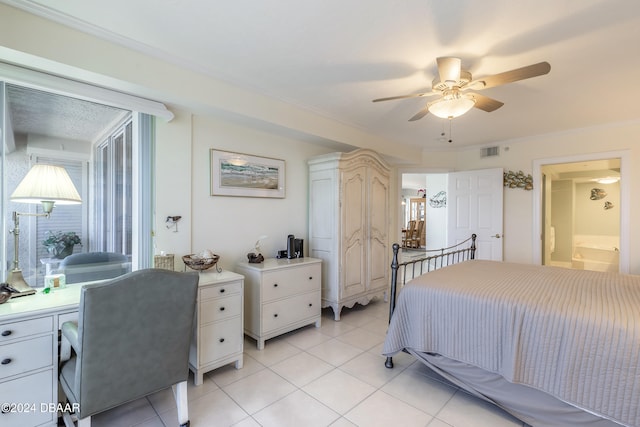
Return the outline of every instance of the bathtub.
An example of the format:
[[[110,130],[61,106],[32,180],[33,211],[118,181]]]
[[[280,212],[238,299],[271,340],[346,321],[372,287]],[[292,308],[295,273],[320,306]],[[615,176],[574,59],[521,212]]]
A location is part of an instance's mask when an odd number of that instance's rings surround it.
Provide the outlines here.
[[[572,268],[578,269],[609,272],[619,272],[619,236],[575,235],[572,257]]]

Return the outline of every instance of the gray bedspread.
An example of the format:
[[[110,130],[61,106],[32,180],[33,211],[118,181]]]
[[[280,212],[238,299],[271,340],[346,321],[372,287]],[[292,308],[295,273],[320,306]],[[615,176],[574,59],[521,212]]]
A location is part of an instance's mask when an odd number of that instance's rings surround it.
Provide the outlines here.
[[[436,353],[499,374],[510,382],[534,387],[568,403],[628,426],[640,426],[640,276],[625,275],[520,264],[477,260],[460,263],[428,273],[411,281],[402,289],[388,331],[383,350],[384,355],[392,355],[405,348],[421,352]]]

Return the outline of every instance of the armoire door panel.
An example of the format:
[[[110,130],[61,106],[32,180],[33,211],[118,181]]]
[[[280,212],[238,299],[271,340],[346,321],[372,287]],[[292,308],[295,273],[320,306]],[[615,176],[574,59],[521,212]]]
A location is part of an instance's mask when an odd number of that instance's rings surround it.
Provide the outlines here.
[[[341,296],[344,297],[350,296],[365,291],[365,260],[364,245],[361,241],[345,249],[343,263],[343,278],[344,288]]]
[[[344,172],[343,177],[344,185],[340,202],[343,214],[343,231],[342,235],[345,240],[351,243],[355,239],[364,239],[364,231],[365,195],[364,191],[365,185],[365,175],[361,167],[357,169]]]

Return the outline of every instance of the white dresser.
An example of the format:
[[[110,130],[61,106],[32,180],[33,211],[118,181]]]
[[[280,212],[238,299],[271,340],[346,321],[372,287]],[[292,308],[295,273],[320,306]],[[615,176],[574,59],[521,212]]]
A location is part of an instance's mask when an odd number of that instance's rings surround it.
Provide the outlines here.
[[[257,349],[263,349],[266,340],[309,324],[314,323],[316,327],[320,327],[321,321],[321,304],[320,300],[321,284],[321,260],[313,258],[283,259],[272,259],[265,259],[263,263],[254,264],[245,262],[238,264],[237,271],[245,276],[245,334],[257,340]]]
[[[322,307],[332,306],[335,320],[339,320],[342,307],[351,307],[357,303],[365,305],[375,297],[385,296],[389,285],[390,246],[389,242],[390,206],[390,168],[378,154],[371,150],[361,149],[348,153],[332,153],[309,159],[309,255],[323,260]]]
[[[216,272],[214,268],[212,272],[200,272],[197,308],[197,320],[194,326],[194,336],[192,340],[189,359],[190,368],[194,373],[194,383],[200,386],[203,382],[203,374],[221,366],[234,362],[236,370],[243,367],[243,276],[229,271]]]

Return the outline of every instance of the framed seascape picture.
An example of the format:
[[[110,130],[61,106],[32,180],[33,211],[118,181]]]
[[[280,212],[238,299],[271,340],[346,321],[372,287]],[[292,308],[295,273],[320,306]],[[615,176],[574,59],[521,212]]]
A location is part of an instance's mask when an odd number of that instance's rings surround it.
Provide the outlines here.
[[[211,186],[211,195],[222,196],[261,197],[285,198],[285,161],[283,160],[211,149],[210,154]]]

